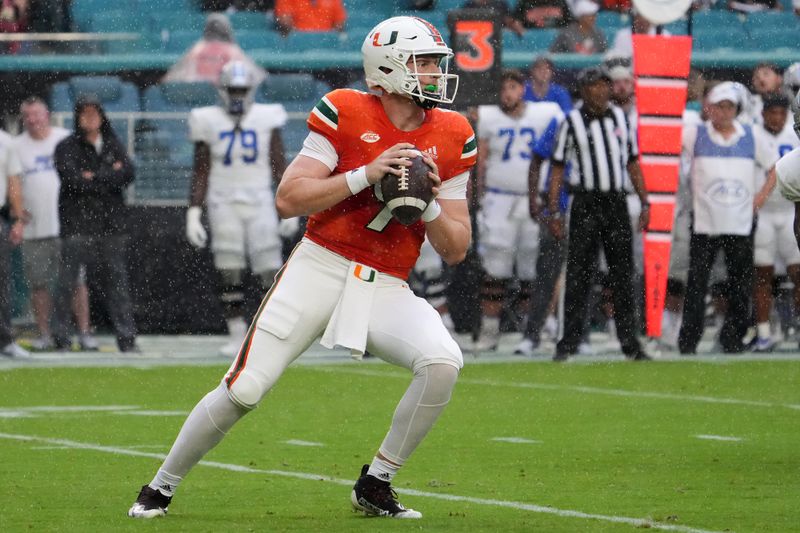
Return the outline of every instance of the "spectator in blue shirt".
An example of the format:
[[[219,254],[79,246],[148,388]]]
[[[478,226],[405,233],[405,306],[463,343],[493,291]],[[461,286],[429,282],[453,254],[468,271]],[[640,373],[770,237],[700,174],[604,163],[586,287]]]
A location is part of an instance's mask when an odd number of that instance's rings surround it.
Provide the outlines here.
[[[531,65],[529,70],[530,78],[526,83],[524,97],[525,100],[535,102],[548,101],[557,103],[566,115],[572,108],[572,102],[568,90],[562,86],[552,82],[554,70],[554,65],[552,61],[549,57],[543,55],[537,57]]]

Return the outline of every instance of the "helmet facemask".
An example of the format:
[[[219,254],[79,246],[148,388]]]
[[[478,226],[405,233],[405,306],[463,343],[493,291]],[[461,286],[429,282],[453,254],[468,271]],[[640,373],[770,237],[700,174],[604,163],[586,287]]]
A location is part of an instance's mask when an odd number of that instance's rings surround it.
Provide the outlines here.
[[[405,75],[402,86],[403,92],[410,97],[419,106],[425,109],[431,109],[442,103],[449,104],[453,102],[458,88],[458,76],[449,72],[449,61],[453,54],[418,54],[414,52],[407,52],[411,61],[404,62]],[[429,73],[421,73],[417,71],[417,58],[427,58],[432,57],[439,57],[439,72]],[[423,84],[420,78],[433,78],[435,83]]]
[[[225,109],[231,116],[240,118],[247,113],[254,100],[255,85],[253,72],[241,61],[236,61],[226,65],[223,70],[220,76],[219,93],[224,105]]]
[[[233,116],[241,116],[245,115],[252,101],[250,94],[251,90],[243,88],[232,87],[223,90],[223,99],[227,112]]]

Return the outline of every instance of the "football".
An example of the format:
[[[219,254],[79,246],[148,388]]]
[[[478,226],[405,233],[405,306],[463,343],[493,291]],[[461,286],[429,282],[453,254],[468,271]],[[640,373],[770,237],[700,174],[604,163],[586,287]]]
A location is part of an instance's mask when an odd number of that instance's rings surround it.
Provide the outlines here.
[[[397,221],[406,226],[413,224],[419,219],[429,203],[433,198],[433,183],[428,176],[428,172],[432,169],[424,162],[421,152],[415,149],[416,155],[410,159],[412,165],[404,168],[403,176],[387,173],[380,182],[380,189],[383,201],[389,208],[393,216]]]

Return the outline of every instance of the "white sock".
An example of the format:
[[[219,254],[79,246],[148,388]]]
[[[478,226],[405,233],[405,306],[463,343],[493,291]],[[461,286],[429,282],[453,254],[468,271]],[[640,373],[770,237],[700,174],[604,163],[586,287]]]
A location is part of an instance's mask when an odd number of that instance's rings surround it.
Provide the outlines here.
[[[771,328],[769,322],[762,322],[757,324],[757,334],[758,338],[765,339],[769,339],[771,336]]]
[[[202,458],[207,453],[218,444],[234,424],[249,411],[233,403],[228,396],[225,385],[221,385],[210,392],[199,402],[188,416],[163,464],[150,484],[151,488],[157,489],[168,496],[172,495],[183,478]]]
[[[367,474],[375,477],[383,481],[390,482],[392,481],[400,466],[381,459],[375,455],[367,473]]]
[[[157,490],[166,496],[172,497],[177,487],[182,480],[182,478],[173,475],[160,468],[153,480],[148,484],[152,489]]]
[[[228,331],[230,337],[235,340],[240,340],[245,338],[247,332],[248,326],[243,317],[233,317],[226,320]]]
[[[482,324],[481,333],[486,335],[495,336],[499,335],[500,325],[500,317],[484,316],[482,319]]]

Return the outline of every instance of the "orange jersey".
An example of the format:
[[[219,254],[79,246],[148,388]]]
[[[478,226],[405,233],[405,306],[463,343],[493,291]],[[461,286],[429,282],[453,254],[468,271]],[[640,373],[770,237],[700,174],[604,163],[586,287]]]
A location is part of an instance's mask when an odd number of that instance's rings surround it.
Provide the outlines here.
[[[443,182],[467,171],[474,165],[477,152],[474,132],[466,119],[457,112],[435,109],[426,111],[423,124],[415,130],[407,132],[397,129],[388,119],[378,96],[350,89],[339,89],[326,94],[311,112],[307,122],[310,130],[323,135],[332,143],[338,155],[338,162],[333,174],[343,173],[370,163],[391,146],[401,142],[408,142],[431,155],[436,163]],[[351,260],[359,262],[391,275],[406,279],[417,260],[425,234],[425,226],[421,220],[407,227],[391,218],[385,205],[376,198],[373,187],[369,187],[359,193],[349,197],[332,207],[309,217],[306,236],[313,241]]]

